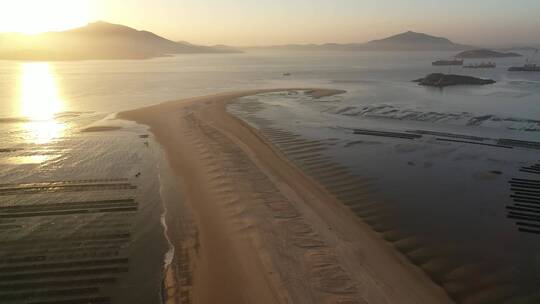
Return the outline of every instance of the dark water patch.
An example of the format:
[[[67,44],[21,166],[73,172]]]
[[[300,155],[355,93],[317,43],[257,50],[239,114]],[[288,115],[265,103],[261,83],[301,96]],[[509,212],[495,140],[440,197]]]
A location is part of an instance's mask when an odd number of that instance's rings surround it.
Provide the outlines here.
[[[472,141],[459,140],[453,139],[440,138],[436,138],[436,140],[441,141],[448,142],[463,143],[476,145],[480,145],[485,146],[502,148],[509,149],[513,149],[513,147],[511,146],[506,146],[502,145],[485,143]]]
[[[319,152],[326,150],[326,148],[324,147],[319,147],[312,147],[304,149],[296,150],[292,151],[288,151],[282,150],[282,152],[288,156],[289,156],[293,157],[297,155],[300,156],[308,154],[308,153]]]
[[[390,137],[395,138],[408,139],[412,140],[414,139],[418,139],[422,137],[422,135],[414,134],[399,132],[391,132],[375,130],[361,129],[354,129],[353,132],[354,134],[361,135],[377,136],[384,137]]]
[[[36,212],[18,213],[4,214],[0,214],[0,219],[7,218],[27,218],[34,217],[57,216],[61,216],[83,214],[103,213],[114,212],[134,212],[138,210],[138,207],[120,207],[116,208],[104,208],[98,209],[100,208],[90,209],[79,209],[56,211],[48,211]]]
[[[21,151],[25,149],[20,148],[0,148],[0,153],[11,153]]]
[[[281,150],[286,153],[291,153],[309,150],[310,149],[318,149],[322,150],[326,148],[328,145],[324,143],[318,142],[309,142],[297,145],[284,146]]]
[[[92,260],[78,261],[58,263],[39,264],[23,265],[12,266],[0,267],[0,273],[26,272],[31,271],[37,271],[54,269],[77,268],[86,268],[91,267],[112,265],[123,264],[127,264],[130,260],[127,258],[120,258],[118,259]]]
[[[512,182],[510,182],[511,187],[514,187],[518,189],[522,189],[539,190],[540,188],[540,184],[532,183],[528,182],[514,181]]]
[[[540,209],[524,208],[526,207],[516,206],[508,206],[506,207],[509,211],[510,210],[521,212],[525,212],[535,214],[540,214]]]
[[[512,211],[508,213],[508,218],[514,219],[531,221],[540,222],[540,216],[534,215],[529,214],[521,212],[516,212]]]
[[[95,207],[95,208],[115,206],[136,206],[137,204],[134,199],[121,199],[119,200],[111,200],[91,201],[73,202],[57,203],[35,204],[22,204],[18,205],[4,206],[0,207],[0,213],[15,212],[30,211],[51,210],[55,210],[58,208],[78,208],[85,207],[90,208]]]
[[[501,139],[497,140],[500,145],[506,145],[510,146],[526,148],[531,149],[540,149],[540,142],[528,141],[501,138]]]
[[[517,182],[528,183],[540,185],[540,180],[530,179],[517,178],[513,178],[512,177],[511,182]]]
[[[376,179],[364,179],[360,178],[356,177],[358,178],[352,178],[348,180],[341,181],[330,183],[325,184],[324,186],[328,189],[332,191],[335,189],[342,187],[359,186],[371,186],[375,184]]]
[[[540,174],[540,168],[532,166],[530,167],[523,167],[519,170],[522,172],[534,174]]]
[[[16,291],[38,289],[51,289],[72,287],[93,286],[102,286],[102,285],[115,283],[118,280],[114,277],[102,277],[100,278],[82,279],[60,280],[50,280],[35,282],[26,282],[7,284],[0,284],[0,292],[5,291],[11,292]]]
[[[540,229],[534,229],[519,227],[518,231],[519,230],[521,232],[532,233],[536,234],[540,234]]]
[[[274,140],[276,139],[271,139],[271,142],[276,145],[279,146],[288,145],[301,144],[305,143],[305,140],[301,139],[294,138],[292,139],[280,139]]]
[[[102,132],[106,132],[120,130],[123,128],[119,126],[91,126],[93,127],[88,127],[81,130],[81,132],[86,133]]]
[[[302,164],[302,168],[310,172],[322,170],[336,168],[341,166],[339,166],[334,163],[323,159],[324,160],[318,160],[308,163],[304,163]]]
[[[27,244],[34,245],[38,244],[55,243],[60,242],[58,241],[67,242],[71,241],[74,242],[92,241],[101,240],[111,240],[116,239],[123,240],[127,240],[131,237],[130,233],[110,234],[83,233],[82,233],[76,234],[71,234],[67,236],[60,236],[56,238],[52,239],[41,238],[37,239],[29,239],[29,238],[10,240],[4,240],[0,241],[0,245],[6,245]]]
[[[57,290],[35,291],[29,291],[22,293],[15,293],[1,294],[0,292],[0,296],[3,300],[12,301],[27,300],[31,300],[37,298],[51,298],[55,297],[78,296],[83,296],[88,295],[95,294],[99,292],[99,288],[95,287],[88,287],[86,288],[81,288],[63,289]]]
[[[483,141],[487,139],[488,138],[469,135],[452,133],[445,132],[441,132],[426,130],[411,130],[405,132],[423,135],[430,135],[442,137],[455,138],[469,140],[479,141]]]
[[[27,263],[26,259],[32,258],[36,256],[42,256],[44,260],[51,261],[70,259],[77,259],[97,257],[101,257],[118,256],[125,245],[125,243],[113,242],[100,243],[102,244],[89,244],[85,243],[71,244],[63,244],[59,246],[49,246],[39,249],[35,247],[24,247],[10,248],[13,250],[17,250],[17,253],[10,251],[5,252],[0,254],[0,263],[5,264]]]
[[[348,174],[341,174],[343,175],[334,176],[330,176],[318,178],[315,178],[319,181],[324,185],[331,185],[335,183],[348,182],[349,182],[355,178],[357,176],[355,176]]]
[[[530,185],[516,184],[512,184],[512,186],[511,190],[515,192],[526,192],[533,191],[533,193],[536,193],[536,191],[540,190],[540,187],[538,186]]]
[[[298,136],[287,132],[262,132],[265,136],[275,140],[286,139],[290,139],[299,138]]]
[[[289,157],[292,158],[294,160],[299,161],[297,160],[303,161],[315,159],[321,157],[319,156],[323,156],[323,154],[319,153],[306,153],[308,154],[297,155]]]
[[[322,175],[330,173],[330,174],[337,173],[346,173],[349,171],[346,167],[334,164],[322,167],[306,168],[305,172],[312,176],[322,176]]]
[[[540,193],[536,191],[527,190],[519,189],[513,189],[514,193],[519,196],[527,196],[536,197],[540,197]]]
[[[314,177],[316,179],[334,178],[338,178],[349,174],[349,170],[340,168],[336,168],[334,169],[330,169],[319,171],[312,172],[308,172],[310,176]]]
[[[524,200],[532,202],[539,202],[540,204],[540,198],[534,196],[522,195],[511,195],[509,196],[515,200]]]
[[[338,193],[344,193],[352,190],[359,189],[373,189],[375,185],[376,184],[370,183],[351,182],[353,183],[345,183],[340,185],[330,186],[326,186],[327,189],[331,192],[335,194]]]
[[[72,180],[59,180],[44,182],[22,183],[8,183],[0,184],[0,188],[11,187],[49,187],[61,185],[72,184],[85,184],[102,183],[119,182],[128,181],[128,178],[106,178],[102,179],[94,179]]]
[[[74,277],[78,278],[82,277],[99,276],[105,275],[127,273],[129,269],[126,267],[106,267],[102,268],[82,269],[70,270],[52,271],[31,273],[9,274],[11,275],[0,274],[0,282],[7,282],[27,280],[37,280],[49,278],[62,277]]]
[[[0,188],[0,196],[9,195],[31,194],[40,193],[70,192],[93,191],[116,190],[132,190],[137,189],[137,186],[129,183],[117,183],[113,184],[88,184],[66,185],[44,186],[38,186],[8,187]]]
[[[327,155],[322,155],[319,157],[311,160],[305,161],[299,161],[298,163],[302,165],[303,166],[316,166],[320,164],[326,164],[330,163],[332,159]]]
[[[43,301],[30,302],[27,304],[110,304],[111,302],[111,298],[107,297],[93,297],[91,298],[75,298],[67,300],[63,300]]]
[[[375,141],[371,141],[355,140],[357,141],[352,141],[348,142],[343,146],[346,148],[353,147],[357,145],[378,145],[383,143]]]
[[[19,229],[23,227],[22,225],[0,225],[0,231],[12,230]]]

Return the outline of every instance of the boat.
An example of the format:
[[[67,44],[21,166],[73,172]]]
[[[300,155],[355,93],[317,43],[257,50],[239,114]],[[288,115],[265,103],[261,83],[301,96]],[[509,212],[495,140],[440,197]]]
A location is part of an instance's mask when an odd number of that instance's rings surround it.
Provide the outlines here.
[[[540,72],[540,66],[531,63],[527,63],[526,65],[520,66],[511,67],[507,70],[513,72],[519,71],[522,72]]]
[[[495,68],[496,66],[496,64],[492,62],[482,62],[480,63],[470,64],[462,66],[465,68],[471,68],[475,69],[480,68]]]
[[[439,60],[432,62],[432,65],[435,66],[462,66],[464,61],[462,60],[456,59],[452,59],[450,60]]]
[[[537,64],[533,63],[535,57],[538,53],[538,49],[536,49],[534,53],[531,57],[532,58],[527,59],[526,63],[522,66],[517,66],[511,67],[507,70],[509,71],[514,72],[540,72],[540,68]]]
[[[291,73],[287,72],[288,73],[283,73],[283,76],[291,76]]]

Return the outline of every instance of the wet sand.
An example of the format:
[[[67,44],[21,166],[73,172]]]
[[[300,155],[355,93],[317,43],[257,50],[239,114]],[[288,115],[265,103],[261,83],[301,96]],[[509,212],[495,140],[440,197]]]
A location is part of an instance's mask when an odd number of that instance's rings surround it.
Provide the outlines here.
[[[168,182],[170,188],[178,187],[186,198],[181,201],[166,201],[168,236],[175,249],[175,255],[164,280],[165,297],[168,303],[452,303],[446,293],[374,232],[337,198],[297,167],[256,130],[226,111],[226,106],[238,98],[271,91],[261,90],[229,93],[169,102],[119,114],[120,118],[136,121],[149,126],[156,139],[165,149],[170,166],[177,176],[176,180]],[[341,168],[326,164],[318,151],[327,143],[303,142],[287,150],[288,154],[299,155],[307,165],[321,163],[312,172],[326,178],[341,173]],[[296,141],[295,137],[275,131],[274,138],[283,143]],[[312,90],[312,96],[329,96],[342,92],[329,90]],[[369,200],[351,192],[357,203],[370,204]],[[335,187],[351,187],[345,182],[335,181]]]

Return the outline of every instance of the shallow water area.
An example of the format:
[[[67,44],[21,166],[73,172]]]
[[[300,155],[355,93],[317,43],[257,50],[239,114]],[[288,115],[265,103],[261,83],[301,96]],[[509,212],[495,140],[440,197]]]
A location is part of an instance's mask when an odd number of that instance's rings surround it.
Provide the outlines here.
[[[72,113],[45,123],[62,125],[62,132],[42,136],[39,130],[26,126],[27,122],[11,123],[0,160],[0,280],[0,297],[3,303],[48,303],[68,301],[72,303],[159,303],[164,257],[168,247],[161,223],[163,209],[161,201],[158,164],[162,152],[150,136],[145,127],[122,121],[106,119],[104,114],[90,113]],[[80,132],[85,128],[96,123],[120,125],[122,128],[99,132]]]
[[[323,186],[353,212],[438,283],[458,302],[477,300],[481,303],[515,303],[519,300],[535,301],[540,274],[538,257],[540,252],[539,237],[539,162],[540,136],[536,130],[529,131],[498,121],[489,125],[471,124],[457,120],[437,121],[418,121],[415,116],[404,118],[344,114],[334,109],[364,102],[353,93],[318,99],[305,92],[291,92],[263,94],[240,99],[229,106],[228,110],[258,129],[261,134],[288,158]]]

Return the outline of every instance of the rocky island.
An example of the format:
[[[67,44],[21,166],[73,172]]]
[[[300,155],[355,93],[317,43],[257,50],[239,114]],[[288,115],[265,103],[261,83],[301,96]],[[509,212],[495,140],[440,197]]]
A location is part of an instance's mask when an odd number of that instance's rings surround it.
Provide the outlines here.
[[[474,50],[470,50],[462,52],[456,55],[456,58],[472,58],[470,59],[479,58],[503,58],[518,57],[522,57],[522,55],[517,53],[511,52],[500,52],[492,50],[484,49],[476,49]]]
[[[495,83],[496,81],[489,79],[483,79],[470,76],[458,75],[452,74],[432,73],[425,77],[413,81],[419,83],[419,85],[425,86],[442,87],[460,85],[486,85]]]

